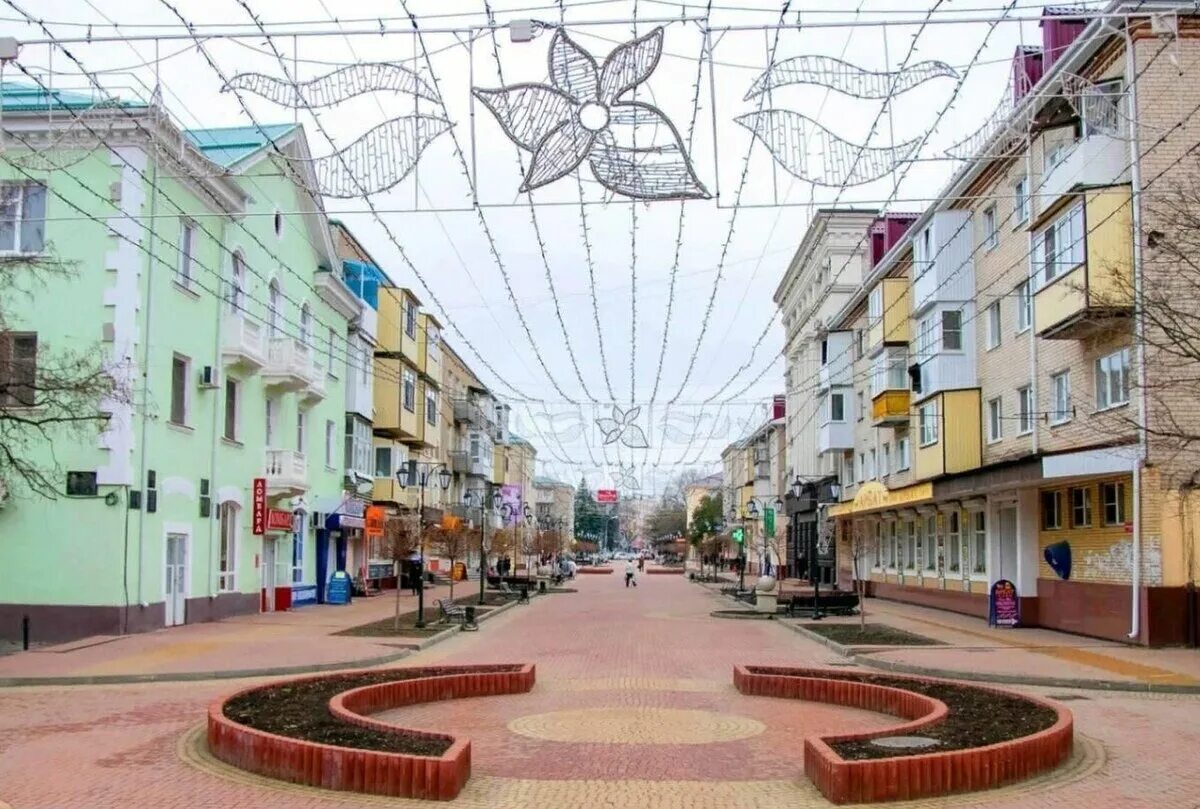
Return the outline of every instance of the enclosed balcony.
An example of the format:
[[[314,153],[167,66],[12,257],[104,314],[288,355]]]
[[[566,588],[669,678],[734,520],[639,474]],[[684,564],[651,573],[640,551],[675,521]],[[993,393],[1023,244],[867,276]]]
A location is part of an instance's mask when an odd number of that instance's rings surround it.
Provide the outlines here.
[[[891,425],[908,422],[910,401],[909,382],[907,367],[907,351],[903,348],[890,348],[887,353],[877,358],[872,367],[871,385],[872,407],[872,421],[875,426]]]
[[[911,303],[909,282],[907,278],[887,278],[880,281],[870,292],[868,298],[868,316],[867,353],[871,356],[889,345],[898,344],[905,344],[910,340],[909,325]]]
[[[1047,211],[1053,208],[1065,197],[1081,189],[1112,186],[1129,181],[1129,141],[1116,136],[1097,132],[1076,142],[1062,158],[1043,175],[1042,184],[1038,196],[1038,211]]]
[[[827,334],[821,343],[821,365],[818,372],[818,387],[823,391],[835,386],[847,386],[852,384],[852,364],[853,360],[852,343],[854,336],[853,331],[834,331]]]
[[[298,391],[306,388],[312,383],[313,367],[313,356],[310,348],[301,342],[291,337],[273,337],[268,340],[267,361],[261,372],[264,384],[292,391]]]
[[[222,325],[222,357],[228,365],[237,366],[245,371],[258,371],[266,362],[266,353],[263,325],[243,313],[228,315]]]
[[[307,460],[305,454],[294,450],[274,448],[267,448],[264,452],[264,474],[269,492],[277,494],[298,494],[307,491],[309,487],[307,475]]]
[[[847,422],[828,422],[820,425],[818,429],[818,453],[839,452],[855,448],[853,425]]]

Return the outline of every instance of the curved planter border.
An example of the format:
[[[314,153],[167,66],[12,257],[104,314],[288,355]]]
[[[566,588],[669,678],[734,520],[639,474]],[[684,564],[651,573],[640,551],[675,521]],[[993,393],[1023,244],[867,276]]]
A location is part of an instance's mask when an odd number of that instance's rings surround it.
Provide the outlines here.
[[[592,575],[601,574],[611,574],[614,572],[614,568],[598,567],[579,567],[576,572],[578,574]]]
[[[450,800],[457,796],[470,776],[471,741],[447,735],[407,729],[374,720],[364,714],[415,704],[448,699],[528,692],[536,681],[534,664],[482,666],[430,667],[441,672],[454,667],[460,671],[358,687],[338,694],[330,700],[330,712],[345,722],[386,732],[398,732],[447,740],[451,746],[440,756],[420,756],[326,745],[264,732],[233,721],[224,715],[225,704],[235,697],[278,684],[257,685],[213,702],[209,707],[207,735],[209,749],[215,757],[235,767],[277,779],[321,788],[402,797]],[[337,676],[375,673],[379,670],[362,669],[290,680],[295,683],[315,681]]]
[[[944,720],[948,709],[941,701],[899,688],[832,678],[846,676],[846,672],[810,668],[754,667],[757,671],[739,665],[734,667],[734,684],[741,693],[825,702],[891,714],[910,721],[884,730],[804,738],[805,773],[826,798],[836,803],[908,800],[997,787],[1056,767],[1070,755],[1073,742],[1072,713],[1060,706],[1039,698],[988,687],[925,677],[905,677],[915,682],[940,683],[998,693],[1028,701],[1056,712],[1057,720],[1051,727],[1030,735],[982,747],[866,760],[845,760],[833,750],[830,744],[913,733]]]
[[[683,568],[647,568],[644,572],[650,575],[684,575],[685,571]]]

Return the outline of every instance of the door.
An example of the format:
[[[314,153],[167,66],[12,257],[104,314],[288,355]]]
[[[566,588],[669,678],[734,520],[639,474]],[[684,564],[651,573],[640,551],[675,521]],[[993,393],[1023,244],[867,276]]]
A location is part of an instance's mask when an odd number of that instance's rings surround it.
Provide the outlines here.
[[[272,612],[275,608],[275,573],[276,569],[275,558],[275,539],[263,537],[263,545],[262,575],[263,579],[262,608],[264,612]]]
[[[186,534],[168,533],[166,541],[165,568],[164,572],[165,594],[165,626],[181,625],[185,622],[186,604],[185,600],[186,568]]]
[[[991,578],[993,582],[999,579],[1017,580],[1017,509],[1013,506],[1003,506],[998,512],[999,533],[998,531],[999,545],[998,562],[999,568]]]

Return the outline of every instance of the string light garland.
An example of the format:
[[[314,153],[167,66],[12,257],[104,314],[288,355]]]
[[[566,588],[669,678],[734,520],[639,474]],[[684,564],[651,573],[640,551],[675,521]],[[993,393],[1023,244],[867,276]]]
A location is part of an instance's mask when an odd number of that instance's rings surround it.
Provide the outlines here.
[[[316,192],[333,198],[352,199],[389,190],[401,182],[412,172],[425,148],[436,138],[450,129],[452,123],[440,117],[417,114],[395,118],[378,125],[348,145],[332,154],[305,161],[311,163],[317,182]]]
[[[830,56],[806,55],[784,60],[758,76],[744,95],[744,101],[773,89],[790,85],[807,84],[830,88],[842,94],[864,99],[885,99],[905,92],[931,80],[944,77],[957,79],[960,75],[949,65],[940,61],[924,61],[898,71],[873,71]]]
[[[434,103],[441,103],[441,98],[417,72],[398,64],[383,62],[379,63],[357,63],[343,67],[304,82],[292,83],[261,73],[248,72],[235,74],[221,87],[221,93],[238,89],[292,109],[306,109],[334,106],[359,95],[381,91],[393,91],[425,99]]]

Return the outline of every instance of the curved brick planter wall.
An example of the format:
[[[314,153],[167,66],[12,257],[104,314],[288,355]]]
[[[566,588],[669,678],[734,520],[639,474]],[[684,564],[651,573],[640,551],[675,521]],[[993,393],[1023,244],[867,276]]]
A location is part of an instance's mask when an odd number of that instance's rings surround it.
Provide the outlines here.
[[[686,571],[682,568],[646,568],[645,573],[652,575],[683,575]]]
[[[578,574],[611,574],[615,571],[613,568],[601,567],[579,567],[576,572]]]
[[[740,693],[827,702],[891,714],[911,721],[885,730],[804,738],[805,773],[826,797],[835,803],[907,800],[996,787],[1055,767],[1069,756],[1073,741],[1073,721],[1069,710],[1037,698],[970,684],[951,683],[960,687],[1003,693],[1053,710],[1058,718],[1052,727],[1028,736],[974,749],[919,753],[882,759],[845,761],[829,745],[840,742],[914,733],[945,718],[948,709],[941,701],[898,688],[829,678],[846,673],[804,668],[755,667],[754,673],[742,665],[734,668],[734,682]],[[920,677],[904,678],[924,682],[950,682]]]
[[[403,797],[451,800],[458,795],[470,775],[471,741],[442,734],[403,729],[371,719],[363,714],[414,704],[447,699],[529,692],[535,681],[534,665],[454,666],[460,671],[360,687],[336,695],[330,702],[330,712],[347,722],[388,732],[399,732],[444,739],[452,743],[440,757],[420,756],[331,746],[263,732],[232,721],[223,714],[227,700],[264,687],[256,686],[212,703],[208,716],[208,744],[213,755],[232,766],[281,780],[330,789]],[[331,675],[296,679],[291,682],[314,681]],[[366,673],[362,671],[340,672],[338,676]]]

